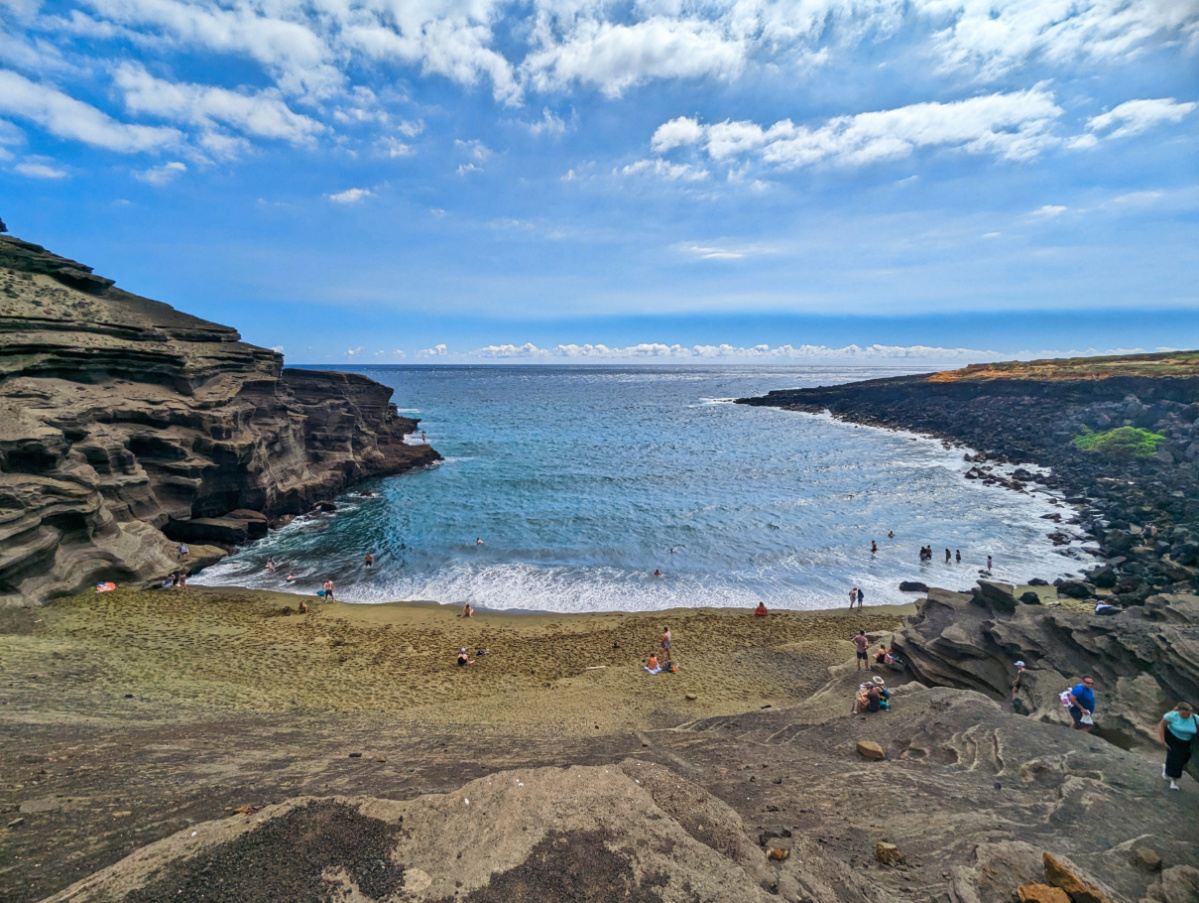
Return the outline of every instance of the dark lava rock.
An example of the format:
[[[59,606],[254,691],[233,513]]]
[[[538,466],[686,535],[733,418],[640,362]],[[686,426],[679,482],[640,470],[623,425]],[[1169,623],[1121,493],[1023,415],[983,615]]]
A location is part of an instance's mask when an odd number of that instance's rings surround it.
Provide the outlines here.
[[[403,890],[404,868],[391,862],[390,853],[403,827],[366,817],[342,803],[317,801],[268,821],[257,828],[184,862],[168,865],[153,882],[126,895],[123,903],[157,903],[168,900],[180,903],[280,903],[284,901],[320,901],[332,899],[330,882],[322,877],[326,869],[342,869],[367,897],[380,900]]]
[[[928,586],[922,582],[910,581],[904,581],[899,584],[899,590],[905,592],[928,592]]]
[[[1063,581],[1058,587],[1058,593],[1067,597],[1077,599],[1089,598],[1093,595],[1092,590],[1088,587],[1086,583],[1078,581]]]

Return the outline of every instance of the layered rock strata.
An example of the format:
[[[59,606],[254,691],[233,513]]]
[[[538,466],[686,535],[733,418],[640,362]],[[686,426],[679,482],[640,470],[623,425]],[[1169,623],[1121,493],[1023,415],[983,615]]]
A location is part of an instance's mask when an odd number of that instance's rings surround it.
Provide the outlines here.
[[[418,421],[398,416],[389,388],[355,374],[283,369],[282,355],[242,342],[236,330],[182,313],[165,304],[125,292],[89,268],[17,239],[0,235],[0,606],[36,602],[75,592],[98,580],[142,581],[215,559],[220,548],[196,548],[182,566],[170,538],[236,543],[263,530],[263,515],[296,513],[362,479],[403,472],[440,458],[429,446],[404,444]]]
[[[1096,677],[1096,734],[1123,748],[1157,749],[1156,726],[1160,716],[1179,701],[1199,699],[1199,595],[1154,595],[1141,604],[1109,617],[1021,602],[1013,586],[983,582],[970,594],[932,588],[904,629],[892,641],[916,678],[925,684],[975,690],[998,700],[1011,700],[1014,711],[1038,720],[1069,725],[1069,719],[1057,696],[1088,674]],[[1017,660],[1028,666],[1012,693]]]

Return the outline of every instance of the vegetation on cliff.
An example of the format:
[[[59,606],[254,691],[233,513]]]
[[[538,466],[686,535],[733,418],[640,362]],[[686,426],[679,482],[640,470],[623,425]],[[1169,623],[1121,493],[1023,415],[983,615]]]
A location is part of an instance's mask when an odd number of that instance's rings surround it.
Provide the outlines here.
[[[1159,443],[1166,441],[1165,436],[1135,427],[1125,426],[1102,432],[1088,432],[1072,440],[1075,447],[1088,452],[1129,457],[1149,457],[1155,454]]]

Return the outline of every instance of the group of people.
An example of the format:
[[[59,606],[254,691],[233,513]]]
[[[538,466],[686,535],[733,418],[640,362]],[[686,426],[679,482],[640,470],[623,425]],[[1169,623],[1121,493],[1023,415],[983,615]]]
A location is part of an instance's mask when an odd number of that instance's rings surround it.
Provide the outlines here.
[[[658,651],[651,651],[645,662],[645,669],[651,674],[657,674],[665,671],[669,673],[677,673],[677,667],[673,661],[671,652],[672,640],[672,634],[668,626],[664,626]]]
[[[860,684],[855,697],[852,714],[856,715],[868,712],[876,712],[889,709],[891,693],[885,684],[885,680],[879,676],[873,676],[870,682]]]
[[[1183,701],[1164,714],[1157,724],[1156,732],[1159,743],[1166,748],[1166,760],[1162,767],[1161,778],[1168,781],[1171,790],[1179,790],[1178,782],[1191,758],[1196,737],[1199,733],[1199,717],[1190,703]],[[1086,675],[1074,686],[1060,694],[1061,701],[1070,716],[1073,730],[1091,734],[1095,727],[1094,715],[1096,710],[1095,677]],[[1016,661],[1016,675],[1011,683],[1013,698],[1019,693],[1028,668],[1023,661]]]
[[[864,598],[864,590],[854,585],[849,592],[849,609],[853,610],[855,606],[859,609],[862,609]]]

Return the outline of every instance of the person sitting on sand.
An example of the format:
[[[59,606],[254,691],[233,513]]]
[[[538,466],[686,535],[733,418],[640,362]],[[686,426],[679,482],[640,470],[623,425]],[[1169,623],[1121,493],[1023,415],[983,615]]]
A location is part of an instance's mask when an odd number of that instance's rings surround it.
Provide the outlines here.
[[[309,610],[308,606],[305,600],[301,599],[298,606],[298,610],[300,614],[307,614]]]
[[[868,702],[867,696],[869,684],[860,684],[855,695],[855,699],[851,714],[856,715],[865,713]]]
[[[470,604],[466,603],[462,612],[459,617],[464,618],[469,618],[473,617],[474,610]]]
[[[755,616],[762,617],[766,617],[768,614],[768,612],[764,602],[760,602],[754,612]]]
[[[331,579],[327,579],[323,585],[324,597],[327,602],[330,602],[334,601],[334,584]]]
[[[646,661],[645,667],[648,672],[652,674],[658,674],[661,670],[657,656],[654,652],[651,652]]]
[[[474,662],[470,659],[466,648],[462,647],[457,658],[457,664],[460,666],[466,666]]]

